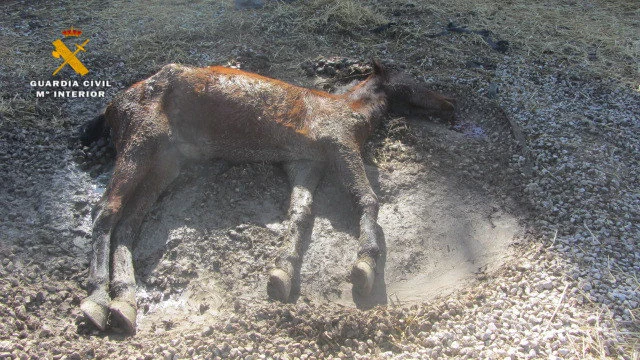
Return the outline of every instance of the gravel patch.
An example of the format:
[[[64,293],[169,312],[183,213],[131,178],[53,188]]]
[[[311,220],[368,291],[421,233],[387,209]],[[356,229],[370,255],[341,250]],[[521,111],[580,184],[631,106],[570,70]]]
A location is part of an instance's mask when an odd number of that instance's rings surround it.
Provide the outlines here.
[[[615,319],[623,323],[635,322],[633,311],[637,311],[639,298],[638,281],[640,252],[637,247],[640,236],[639,147],[640,121],[637,110],[640,105],[640,94],[617,87],[615,83],[603,81],[582,81],[577,74],[530,69],[522,69],[523,60],[513,60],[512,68],[504,67],[497,71],[505,82],[505,109],[522,127],[527,135],[533,161],[533,173],[524,190],[537,215],[533,222],[551,241],[550,246],[564,259],[575,266],[566,273],[581,291],[585,300],[604,305],[615,314]],[[524,102],[524,93],[537,94],[534,101]]]
[[[438,37],[437,42],[466,49],[453,66],[445,58],[424,59],[421,52],[406,54],[409,72],[417,64],[445,70],[423,77],[437,89],[451,92],[461,100],[461,122],[455,129],[466,142],[451,143],[443,136],[424,143],[415,137],[442,134],[402,119],[394,119],[368,147],[367,156],[387,171],[405,170],[415,163],[425,164],[471,188],[475,186],[503,201],[500,206],[517,214],[527,232],[511,245],[517,257],[494,271],[477,271],[475,283],[426,302],[408,303],[390,298],[388,305],[361,310],[301,296],[295,304],[276,305],[256,297],[247,302],[238,283],[205,284],[201,264],[216,269],[220,264],[207,264],[206,253],[220,250],[205,243],[190,249],[191,242],[198,240],[186,225],[169,234],[169,245],[156,263],[144,264],[139,293],[140,305],[149,320],[139,335],[127,338],[117,333],[102,334],[84,320],[78,308],[86,289],[92,206],[97,202],[108,176],[113,152],[106,141],[81,148],[71,134],[98,106],[53,100],[34,107],[27,82],[13,81],[7,86],[21,96],[3,94],[0,130],[0,359],[42,359],[126,358],[145,359],[331,359],[499,358],[503,359],[610,358],[635,359],[639,358],[640,240],[640,93],[613,80],[599,78],[590,72],[589,62],[577,63],[548,56],[525,57],[515,43],[505,56],[467,36]],[[247,224],[210,234],[230,257],[246,265],[245,273],[226,268],[224,276],[246,277],[250,283],[260,284],[269,250],[242,252],[252,238],[273,236],[273,229]],[[219,193],[233,205],[246,175],[258,180],[250,187],[262,196],[285,199],[286,183],[272,168],[254,165],[234,168],[205,197]],[[359,77],[367,68],[339,56],[321,64],[317,60],[303,62],[300,72],[291,71],[294,60],[277,58],[280,72],[286,67],[289,77],[312,75]],[[43,33],[34,7],[26,7],[12,23],[0,29],[11,36]],[[115,83],[114,92],[155,65],[147,63],[129,72],[118,57],[118,66],[107,69],[126,79]],[[230,294],[207,302],[185,296],[195,286],[202,286],[205,293],[223,289]],[[226,45],[215,43],[216,53],[206,48],[194,50],[196,58],[224,60]],[[171,305],[178,311],[175,318],[153,318],[154,307]],[[197,266],[169,258],[181,252],[199,253]],[[260,68],[271,66],[267,55],[242,50],[243,57],[259,59]],[[424,40],[396,24],[391,35]],[[408,3],[400,9],[411,22],[415,6]],[[389,37],[379,49],[396,46],[397,39]],[[48,33],[38,45],[50,51]],[[241,239],[226,249],[225,237]],[[467,155],[474,146],[478,148],[474,155],[460,158],[463,149]],[[183,186],[194,182],[188,175],[180,180]],[[10,71],[2,67],[2,80],[8,79]],[[48,67],[28,74],[49,73]],[[247,217],[228,220],[236,225]],[[176,321],[182,313],[190,321]],[[20,104],[6,111],[5,104]],[[446,67],[456,67],[453,77]]]
[[[78,249],[86,249],[90,205],[99,194],[88,174],[73,163],[72,154],[82,155],[93,148],[72,151],[63,145],[64,135],[16,130],[3,132],[4,182],[11,185],[3,188],[3,251],[0,263],[2,331],[0,358],[50,357],[55,358],[232,358],[253,359],[276,358],[374,358],[397,359],[447,357],[472,358],[539,358],[628,357],[623,335],[637,331],[638,287],[638,137],[639,94],[617,88],[613,84],[569,78],[562,70],[550,75],[545,69],[525,67],[522,59],[508,59],[496,71],[501,107],[523,132],[529,153],[512,157],[511,166],[524,172],[531,166],[523,194],[532,207],[529,240],[517,246],[523,255],[494,274],[481,277],[479,284],[429,303],[407,306],[395,304],[366,311],[301,300],[296,304],[277,306],[259,300],[249,304],[236,300],[232,312],[221,312],[209,325],[160,323],[142,338],[120,338],[117,333],[103,338],[85,322],[77,310],[87,265]],[[46,224],[74,224],[71,229],[50,227]],[[8,164],[24,170],[9,172]],[[80,185],[75,190],[63,183]],[[56,240],[45,238],[58,232]]]

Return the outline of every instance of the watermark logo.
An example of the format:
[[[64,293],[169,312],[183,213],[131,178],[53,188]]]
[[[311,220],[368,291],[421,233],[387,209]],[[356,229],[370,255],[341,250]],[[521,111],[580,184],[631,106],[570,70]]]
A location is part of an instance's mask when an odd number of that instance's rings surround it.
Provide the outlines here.
[[[76,55],[81,51],[86,53],[85,46],[89,43],[88,37],[85,41],[80,44],[75,44],[76,49],[72,52],[63,42],[61,39],[57,39],[52,43],[56,49],[52,53],[53,57],[63,60],[62,64],[53,72],[54,76],[67,65],[68,65],[78,74],[82,76],[86,75],[89,71],[79,59]],[[65,38],[72,37],[79,38],[83,31],[72,27],[69,29],[61,31]]]
[[[112,87],[110,80],[92,79],[92,76],[88,76],[83,80],[58,78],[41,80],[33,79],[29,83],[37,98],[44,98],[48,97],[59,98],[104,98],[108,89]],[[53,77],[60,72],[60,75],[66,73],[61,71],[68,65],[75,73],[84,77],[90,72],[78,57],[78,53],[86,52],[85,48],[89,41],[88,37],[83,42],[79,42],[79,38],[83,34],[82,30],[71,28],[61,31],[65,38],[78,38],[74,52],[60,39],[56,39],[52,43],[55,48],[52,52],[53,57],[62,61],[53,73]],[[67,74],[74,76],[71,71],[66,71]]]

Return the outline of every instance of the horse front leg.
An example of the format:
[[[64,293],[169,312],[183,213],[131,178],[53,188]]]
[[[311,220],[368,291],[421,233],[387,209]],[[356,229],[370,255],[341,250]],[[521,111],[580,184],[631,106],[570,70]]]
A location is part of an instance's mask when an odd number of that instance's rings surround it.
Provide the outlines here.
[[[111,286],[114,298],[108,306],[115,324],[123,329],[127,334],[134,334],[136,330],[137,306],[135,273],[132,254],[134,244],[139,232],[141,225],[149,210],[169,184],[179,175],[180,167],[180,156],[175,149],[154,150],[150,153],[154,155],[143,158],[145,164],[146,172],[140,181],[131,200],[127,205],[125,213],[114,231],[113,237],[114,249],[112,259],[112,277]]]
[[[379,205],[377,197],[372,188],[366,175],[364,164],[358,146],[354,143],[336,143],[331,145],[329,152],[333,158],[333,165],[344,186],[353,196],[359,210],[359,223],[360,227],[359,242],[359,247],[356,261],[353,266],[350,275],[354,290],[361,295],[366,296],[371,293],[375,278],[376,262],[380,254],[378,225],[377,221]]]
[[[275,268],[271,271],[267,287],[267,291],[270,298],[284,302],[288,301],[291,293],[292,281],[299,276],[302,254],[302,245],[305,238],[309,238],[313,221],[312,209],[313,195],[324,172],[324,164],[316,161],[294,161],[286,164],[285,166],[292,189],[287,222],[282,244]]]

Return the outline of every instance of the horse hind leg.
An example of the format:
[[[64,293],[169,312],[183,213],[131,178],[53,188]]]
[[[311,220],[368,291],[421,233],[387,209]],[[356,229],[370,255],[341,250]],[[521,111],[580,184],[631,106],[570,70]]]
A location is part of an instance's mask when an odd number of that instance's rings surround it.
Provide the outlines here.
[[[321,178],[324,167],[321,163],[309,161],[297,161],[286,164],[286,168],[292,188],[286,231],[283,237],[284,241],[274,269],[271,271],[267,286],[267,292],[270,298],[284,302],[289,300],[293,279],[299,275],[302,255],[302,246],[304,239],[309,237],[313,218],[311,209],[313,198],[313,194]]]
[[[127,156],[122,156],[117,160],[112,178],[102,198],[95,208],[95,217],[92,232],[92,250],[88,280],[89,296],[81,302],[80,307],[86,317],[100,330],[106,330],[109,311],[108,306],[111,300],[109,295],[111,244],[112,235],[123,214],[126,204],[131,200],[136,188],[142,179],[145,171],[141,166]]]
[[[113,198],[109,196],[110,192],[108,190],[95,208],[96,215],[94,221],[92,233],[92,250],[90,263],[88,287],[89,287],[89,296],[81,302],[80,307],[86,317],[101,331],[106,329],[108,317],[108,305],[110,301],[109,292],[109,275],[110,239],[112,229],[119,215],[119,210]]]
[[[113,273],[111,286],[114,297],[109,306],[114,325],[121,328],[128,334],[134,334],[136,330],[137,307],[135,274],[132,255],[133,245],[145,216],[164,190],[178,176],[180,169],[180,157],[176,150],[160,151],[157,157],[152,159],[147,159],[151,165],[148,169],[146,175],[137,188],[136,193],[119,223],[114,233],[114,250],[112,262]]]

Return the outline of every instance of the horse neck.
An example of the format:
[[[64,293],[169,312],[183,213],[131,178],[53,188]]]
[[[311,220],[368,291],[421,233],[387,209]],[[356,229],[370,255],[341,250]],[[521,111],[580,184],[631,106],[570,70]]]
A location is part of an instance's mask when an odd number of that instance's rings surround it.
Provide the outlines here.
[[[347,92],[345,96],[353,110],[363,115],[371,124],[373,128],[377,127],[383,114],[386,112],[388,104],[387,96],[381,87],[381,79],[374,75],[364,81],[356,85]]]

